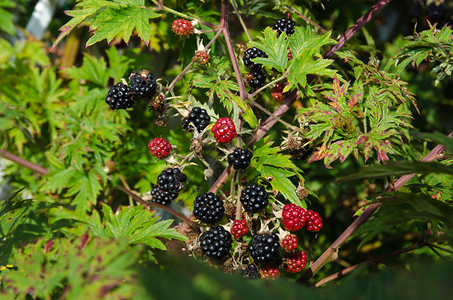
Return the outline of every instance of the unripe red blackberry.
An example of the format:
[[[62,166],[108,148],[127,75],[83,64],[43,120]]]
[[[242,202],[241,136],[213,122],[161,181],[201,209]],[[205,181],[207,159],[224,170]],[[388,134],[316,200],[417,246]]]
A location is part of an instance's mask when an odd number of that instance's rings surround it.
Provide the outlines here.
[[[285,229],[291,231],[295,231],[299,229],[304,226],[307,220],[307,218],[305,214],[305,209],[294,204],[286,204],[283,209],[282,216],[282,222],[284,226]]]
[[[322,219],[317,212],[311,210],[307,210],[306,212],[306,216],[307,220],[305,226],[305,228],[309,231],[315,232],[319,231],[322,227],[323,226]]]
[[[158,186],[151,191],[152,196],[152,202],[155,202],[166,206],[170,204],[172,200],[176,199],[178,195],[178,192],[170,191],[165,191],[161,189]]]
[[[219,118],[214,125],[211,130],[217,142],[222,143],[228,143],[232,141],[237,135],[235,126],[233,122],[230,118],[226,117],[222,118]]]
[[[176,168],[167,168],[160,173],[157,178],[157,183],[160,189],[167,191],[178,192],[185,186],[181,183],[187,181],[187,176],[183,173],[182,173],[180,169]]]
[[[289,36],[294,33],[294,30],[295,22],[292,20],[284,18],[280,19],[279,19],[273,27],[273,29],[277,31],[277,36],[281,36],[280,35],[283,31],[286,32],[286,35]]]
[[[180,36],[187,37],[193,34],[194,30],[192,23],[190,21],[182,19],[178,19],[174,21],[172,25],[172,29],[176,34]]]
[[[251,60],[258,57],[268,58],[267,54],[263,51],[255,47],[247,49],[244,53],[243,58],[243,62],[246,67],[251,70],[260,69],[261,69],[262,65],[262,64],[255,63]]]
[[[148,99],[152,97],[156,91],[157,87],[156,80],[155,76],[151,73],[147,72],[142,72],[138,74],[132,74],[129,78],[131,88],[135,94],[137,98],[143,98]]]
[[[233,225],[231,228],[231,234],[237,239],[239,239],[247,234],[248,230],[247,225],[245,220],[235,220],[233,221]]]
[[[233,166],[234,169],[243,169],[247,168],[250,164],[253,155],[252,152],[244,148],[236,148],[233,153],[231,153],[227,156],[228,164]]]
[[[285,85],[285,84],[280,83],[276,83],[276,85],[272,88],[271,93],[272,96],[277,102],[282,103],[284,100],[286,93],[283,93],[283,92]]]
[[[121,82],[120,82],[115,85],[111,87],[105,100],[108,105],[110,109],[114,110],[119,109],[126,109],[131,107],[136,103],[137,99],[132,89],[127,85]]]
[[[245,187],[241,193],[240,200],[243,205],[245,211],[254,213],[258,212],[263,209],[268,205],[268,195],[266,191],[265,192],[265,187],[254,183]]]
[[[209,124],[211,119],[206,110],[199,107],[194,107],[191,111],[188,116],[182,119],[182,125],[184,129],[190,132],[193,132],[194,128],[194,126],[197,130],[199,132],[203,131]]]
[[[257,234],[253,236],[252,240],[249,245],[248,250],[255,263],[265,266],[275,266],[279,265],[281,259],[279,253],[280,245],[278,236],[274,233],[268,233],[266,234]]]
[[[265,84],[266,80],[266,77],[262,70],[263,69],[253,69],[247,76],[247,81],[251,88],[256,89],[260,88],[261,87]]]
[[[231,234],[227,231],[221,226],[215,226],[200,235],[199,240],[202,252],[208,257],[214,260],[220,261],[227,257],[232,247],[232,241]]]
[[[255,264],[249,264],[242,272],[242,277],[252,279],[257,279],[261,278],[260,273],[258,269]]]
[[[198,50],[200,51],[196,51],[194,57],[193,55],[192,61],[193,61],[199,64],[205,64],[209,61],[210,57],[208,53],[205,51]]]
[[[265,279],[269,279],[273,280],[279,277],[280,275],[280,270],[276,267],[267,267],[269,268],[264,268],[260,269],[260,272],[261,278]]]
[[[214,193],[210,192],[209,193],[205,193],[198,195],[195,199],[194,204],[194,208],[193,213],[197,219],[204,223],[212,225],[221,220],[224,214],[225,209],[222,201],[218,195],[217,197]]]
[[[307,257],[304,251],[299,251],[291,253],[287,253],[285,257],[286,259],[285,266],[285,270],[290,273],[296,273],[300,272],[303,268],[305,268],[307,260]]]
[[[148,146],[152,155],[157,157],[160,158],[164,157],[170,154],[172,147],[167,140],[166,140],[162,138],[155,138],[149,142]]]
[[[298,237],[292,234],[288,234],[281,240],[281,244],[282,248],[283,249],[287,252],[290,252],[298,247]]]

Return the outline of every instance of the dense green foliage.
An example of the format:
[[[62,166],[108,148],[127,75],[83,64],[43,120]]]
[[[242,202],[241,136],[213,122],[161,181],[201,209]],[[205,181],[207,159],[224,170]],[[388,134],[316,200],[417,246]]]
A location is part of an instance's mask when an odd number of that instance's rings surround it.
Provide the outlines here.
[[[0,155],[0,218],[0,296],[10,299],[35,298],[39,299],[126,298],[268,299],[309,297],[314,299],[353,298],[447,298],[451,293],[453,238],[453,141],[447,136],[453,128],[452,66],[453,56],[452,6],[448,6],[444,21],[431,25],[427,5],[416,15],[413,1],[392,2],[359,30],[332,56],[326,56],[328,48],[339,43],[336,37],[344,32],[371,7],[370,1],[282,1],[254,0],[208,1],[80,0],[65,8],[67,17],[58,11],[42,41],[20,33],[36,1],[0,0]],[[250,181],[265,185],[271,205],[253,219],[258,230],[280,231],[281,207],[289,202],[319,212],[324,222],[321,232],[297,232],[300,242],[316,272],[307,278],[284,272],[276,281],[246,280],[239,275],[248,258],[242,249],[252,237],[234,243],[235,248],[223,271],[212,268],[198,250],[193,232],[176,213],[191,212],[196,195],[212,191],[222,196],[225,202],[236,206],[241,188]],[[129,110],[110,110],[104,100],[110,87],[142,69],[155,73],[164,104],[156,104],[157,98],[139,101]],[[157,177],[168,165],[179,166],[189,178],[168,210],[154,205],[149,194],[157,182]],[[254,90],[247,85],[248,70],[242,63],[239,41],[266,51],[268,57],[252,59],[263,66],[267,79],[265,86]],[[231,146],[216,143],[209,129],[217,119],[228,116],[235,122],[239,136]],[[193,134],[183,130],[180,121],[194,106],[205,108],[212,121],[204,132]],[[240,172],[228,171],[225,157],[235,146],[248,147],[254,154],[249,168]],[[161,160],[149,154],[148,142],[155,137],[165,137],[173,147],[172,156]],[[171,25],[178,17],[194,21],[195,34],[183,39],[171,31]],[[291,37],[271,29],[276,20],[289,15],[297,22]],[[372,212],[372,216],[337,245],[332,244],[357,217]],[[336,284],[314,290],[333,274],[353,265],[355,270]],[[283,104],[274,101],[271,91],[277,82],[285,84]],[[192,62],[196,50],[206,51],[210,57],[206,65]],[[327,248],[333,252],[325,261],[316,261]],[[397,177],[416,174],[401,185]],[[427,155],[438,144],[438,153]],[[222,225],[232,226],[225,217]]]

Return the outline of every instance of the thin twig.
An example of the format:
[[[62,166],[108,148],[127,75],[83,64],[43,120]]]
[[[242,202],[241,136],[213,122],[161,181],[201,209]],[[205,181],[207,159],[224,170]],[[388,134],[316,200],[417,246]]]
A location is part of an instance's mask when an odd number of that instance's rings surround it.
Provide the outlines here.
[[[249,41],[252,42],[253,40],[244,21],[243,21],[242,17],[239,12],[238,9],[235,4],[233,0],[230,0],[230,2],[235,11],[236,14],[240,22],[243,29],[247,36]]]
[[[0,155],[16,163],[33,171],[42,175],[46,175],[49,173],[48,169],[21,158],[5,150],[1,149],[0,150]]]
[[[171,83],[167,89],[168,92],[173,93],[173,90],[176,84],[187,72],[193,65],[195,61],[191,61],[184,69]],[[207,50],[223,31],[222,30],[222,29],[219,29],[216,34],[213,38],[205,47]]]
[[[133,192],[122,186],[116,186],[116,188],[121,190],[130,196],[135,200],[146,207],[148,210],[152,207],[156,207],[166,211],[173,215],[177,217],[194,229],[196,232],[200,232],[198,225],[194,222],[180,213],[166,206],[153,202],[148,202],[144,200],[140,197],[133,193]]]
[[[325,277],[319,281],[314,284],[314,287],[319,287],[329,282],[342,277],[351,272],[360,266],[367,264],[375,263],[376,262],[381,261],[389,257],[413,251],[414,250],[422,247],[426,245],[428,245],[424,243],[416,243],[416,244],[384,255],[367,261],[362,263],[357,264],[344,269],[340,271],[326,277]]]
[[[323,34],[327,32],[327,31],[318,24],[307,17],[303,15],[296,11],[291,7],[284,6],[284,8],[285,8],[291,12],[296,14],[297,15],[307,23],[312,25],[318,29],[319,31],[323,33]]]
[[[119,176],[120,180],[123,184],[126,189],[131,190],[127,182],[120,172],[117,172],[118,176]],[[130,206],[134,206],[133,198],[129,195],[128,198],[129,196],[129,204]]]

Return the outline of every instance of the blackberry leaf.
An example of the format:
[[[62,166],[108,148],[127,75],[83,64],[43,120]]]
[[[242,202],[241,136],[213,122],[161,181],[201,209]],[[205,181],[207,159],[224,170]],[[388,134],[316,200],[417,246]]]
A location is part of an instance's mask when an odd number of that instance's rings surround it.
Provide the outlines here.
[[[284,31],[277,39],[277,32],[270,27],[267,27],[263,33],[263,37],[260,37],[261,42],[253,42],[254,46],[264,51],[268,56],[268,58],[257,57],[251,60],[256,63],[263,64],[263,66],[267,66],[275,68],[278,72],[284,72],[287,67],[288,59],[288,53],[289,41]]]

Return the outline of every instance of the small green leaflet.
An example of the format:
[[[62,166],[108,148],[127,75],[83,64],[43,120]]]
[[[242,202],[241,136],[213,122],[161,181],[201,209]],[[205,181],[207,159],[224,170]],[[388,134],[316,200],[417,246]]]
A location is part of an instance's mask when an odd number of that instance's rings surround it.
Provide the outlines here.
[[[142,243],[154,248],[165,250],[165,246],[159,238],[186,240],[185,237],[179,233],[173,228],[169,228],[174,220],[157,221],[158,217],[142,206],[126,207],[122,207],[115,215],[108,205],[103,204],[102,211],[104,218],[104,223],[102,223],[98,212],[94,210],[90,226],[96,236],[103,237],[113,238],[117,240],[126,240],[131,244],[135,244]]]
[[[296,191],[297,187],[293,184],[289,178],[296,175],[300,178],[302,177],[297,167],[293,163],[288,155],[279,154],[280,149],[277,147],[272,147],[272,142],[268,143],[259,142],[254,146],[251,166],[257,170],[260,174],[260,177],[265,178],[271,185],[274,190],[281,193],[285,199],[299,206],[306,208],[306,203],[301,201],[297,195]]]
[[[288,61],[288,52],[289,42],[286,36],[286,33],[284,32],[277,38],[275,29],[273,31],[271,27],[266,27],[263,33],[263,37],[260,37],[261,42],[253,42],[254,46],[264,51],[268,56],[268,58],[263,58],[259,57],[252,60],[254,62],[258,63],[275,68],[278,72],[284,72],[286,68]]]
[[[152,7],[145,7],[145,0],[139,0],[108,1],[100,0],[82,0],[76,6],[77,9],[65,12],[73,19],[60,28],[61,33],[52,46],[51,51],[55,49],[56,45],[75,28],[78,24],[86,23],[90,25],[90,30],[95,33],[88,41],[86,46],[90,46],[105,39],[110,42],[116,37],[123,38],[127,44],[134,30],[145,44],[148,44],[150,34],[152,31],[150,20],[161,16],[154,12]]]

